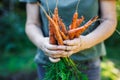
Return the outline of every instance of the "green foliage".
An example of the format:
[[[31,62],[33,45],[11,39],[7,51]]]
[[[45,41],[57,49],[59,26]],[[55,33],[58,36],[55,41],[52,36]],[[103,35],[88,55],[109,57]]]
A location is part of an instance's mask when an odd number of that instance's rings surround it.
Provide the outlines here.
[[[117,69],[112,61],[108,60],[103,60],[105,61],[101,63],[102,71],[101,75],[102,73],[102,80],[119,80],[120,79],[120,75],[118,74],[120,74],[120,70]]]
[[[118,0],[116,4],[118,5],[116,5],[117,11],[117,17],[119,22],[120,20],[120,0]]]
[[[28,73],[36,69],[36,66],[33,60],[34,54],[35,53],[34,50],[25,50],[24,52],[18,55],[14,54],[8,55],[11,53],[2,55],[2,57],[0,59],[1,62],[0,63],[1,64],[0,69],[0,75],[6,77],[15,73],[22,72],[22,71]]]
[[[15,53],[13,52],[18,52],[24,49],[24,48],[33,46],[28,39],[25,33],[25,13],[23,13],[19,14],[15,12],[8,12],[8,13],[1,17],[0,20],[0,39],[1,39],[0,43],[0,47],[1,51],[0,52],[2,53],[7,52],[11,52]]]
[[[9,51],[7,50],[17,47],[17,49],[19,49],[16,45],[15,43],[19,43],[21,41],[18,39],[22,39],[17,36],[19,36],[24,33],[23,32],[23,31],[21,27],[22,25],[17,22],[19,22],[19,18],[18,20],[19,17],[15,14],[11,13],[11,14],[8,15],[8,14],[2,17],[1,20],[1,24],[0,22],[1,26],[0,24],[1,28],[0,26],[0,32],[1,36],[0,37],[1,39],[0,46],[1,44],[0,48],[5,51]],[[16,18],[17,16],[18,18]]]
[[[24,4],[20,5],[20,3],[19,3],[15,0],[13,2],[10,6],[11,0],[8,2],[8,0],[3,0],[1,1],[0,2],[0,77],[5,77],[5,78],[13,74],[20,72],[26,72],[28,73],[36,69],[35,64],[33,60],[33,59],[35,55],[31,53],[35,53],[35,48],[31,42],[30,42],[25,33],[25,19],[26,21],[25,12],[25,6]],[[11,8],[12,7],[14,8]]]
[[[112,61],[114,62],[116,68],[120,69],[120,61],[119,63],[120,59],[120,47],[116,47],[112,46],[114,47],[109,47],[105,48],[107,49],[107,56],[106,57]]]
[[[61,61],[60,61],[56,63],[51,63],[45,66],[45,68],[47,72],[46,74],[45,72],[45,76],[44,80],[88,80],[87,76],[83,74],[83,73],[79,71],[75,63],[69,58],[61,58]]]
[[[120,51],[120,48],[118,47],[117,47],[111,46],[113,47],[109,47],[105,48],[107,49],[107,55],[105,59],[104,58],[101,64],[102,70],[101,76],[102,74],[102,80],[119,80],[120,78],[120,74],[119,76],[120,72],[120,61],[119,63],[120,59],[120,53],[119,55]]]

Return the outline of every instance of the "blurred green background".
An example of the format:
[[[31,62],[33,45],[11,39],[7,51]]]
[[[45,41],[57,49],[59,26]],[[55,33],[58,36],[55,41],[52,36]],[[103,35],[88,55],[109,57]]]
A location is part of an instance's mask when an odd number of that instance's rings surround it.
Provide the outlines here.
[[[18,0],[0,0],[0,80],[37,80],[36,65],[33,60],[36,52],[36,48],[29,40],[26,35],[24,31],[25,27],[26,14],[25,9],[25,3],[19,3]],[[117,31],[120,31],[120,1],[118,0],[117,1],[117,6],[116,4],[117,10],[117,15],[118,21],[117,30],[110,38],[105,41],[107,52],[107,56],[105,56],[102,63],[101,62],[102,70],[102,80],[120,80],[120,32]]]

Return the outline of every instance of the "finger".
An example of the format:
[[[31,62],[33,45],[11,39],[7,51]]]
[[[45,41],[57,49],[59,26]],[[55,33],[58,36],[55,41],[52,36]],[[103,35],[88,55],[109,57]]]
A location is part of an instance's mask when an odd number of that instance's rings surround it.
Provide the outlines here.
[[[66,51],[62,51],[60,50],[54,51],[46,49],[45,48],[45,53],[47,56],[54,57],[60,57],[62,54],[63,53]]]
[[[50,45],[46,47],[47,49],[52,50],[65,50],[66,48],[66,46],[62,45]]]
[[[73,50],[77,48],[77,46],[66,46],[65,50],[68,51]]]
[[[49,60],[54,63],[61,61],[60,60],[60,58],[56,58],[56,59],[49,57]]]
[[[57,46],[57,47],[53,49],[48,49],[51,50],[72,50],[77,48],[77,46]]]
[[[72,55],[73,53],[73,51],[68,51],[63,53],[57,54],[52,54],[49,56],[55,58],[64,57],[68,57]]]
[[[76,54],[79,50],[79,48],[77,48],[70,51],[67,51],[68,55],[69,58],[72,54]]]
[[[49,45],[47,48],[51,50],[64,50],[65,46],[59,45],[61,46],[57,45]]]
[[[64,52],[66,53],[61,54],[61,57],[68,57],[68,52]]]
[[[62,57],[66,57],[70,56],[73,52],[73,51],[77,49],[77,46],[67,46],[68,48],[63,52],[55,54],[50,54],[50,56],[55,58]]]
[[[66,57],[68,53],[66,52],[62,52],[62,53],[50,54],[49,53],[50,57],[57,58],[62,57]]]
[[[65,57],[69,57],[75,52],[72,51],[67,51]]]
[[[66,40],[62,42],[66,45],[71,45],[71,46],[79,44],[78,43],[78,41],[76,40]]]
[[[66,55],[65,51],[64,53],[60,53],[54,54],[50,54],[50,57],[57,58],[61,57],[65,57]]]

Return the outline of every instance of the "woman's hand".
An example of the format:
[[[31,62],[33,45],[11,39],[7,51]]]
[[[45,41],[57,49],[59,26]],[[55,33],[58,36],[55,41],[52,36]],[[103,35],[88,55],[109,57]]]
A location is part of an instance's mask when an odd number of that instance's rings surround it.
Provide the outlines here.
[[[38,46],[43,52],[44,50],[45,55],[49,56],[49,59],[50,61],[55,63],[56,62],[60,61],[60,57],[66,57],[69,55],[64,51],[69,48],[70,50],[69,46],[67,49],[67,46],[61,45],[53,45],[49,43],[49,37],[44,38],[39,40],[40,43],[38,43],[39,45]]]
[[[67,56],[71,56],[73,54],[85,49],[89,48],[87,41],[88,43],[87,38],[86,36],[82,36],[82,34],[79,38],[75,38],[72,40],[65,40],[64,43],[65,45],[71,47],[71,49],[70,50],[66,50],[66,53],[69,55]]]
[[[49,56],[49,59],[53,62],[55,62],[61,60],[58,58],[63,57],[68,57],[68,55],[69,55],[67,51],[71,51],[69,50],[77,48],[76,47],[76,46],[62,45],[53,45],[49,43],[49,37],[48,37],[41,39],[36,39],[39,40],[38,47],[39,48],[43,51],[44,51],[45,55]],[[38,42],[38,41],[37,40],[37,42]],[[55,60],[56,61],[54,61],[54,60]]]

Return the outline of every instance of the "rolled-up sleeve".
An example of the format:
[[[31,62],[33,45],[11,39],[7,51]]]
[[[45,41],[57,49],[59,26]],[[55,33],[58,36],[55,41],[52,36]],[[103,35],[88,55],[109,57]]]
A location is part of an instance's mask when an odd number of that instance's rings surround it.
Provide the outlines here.
[[[26,2],[30,3],[33,2],[37,2],[39,0],[18,0],[21,2]]]

